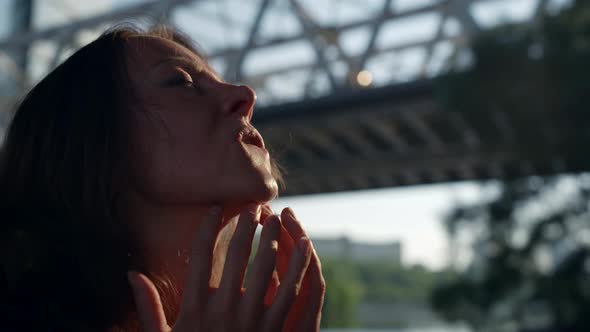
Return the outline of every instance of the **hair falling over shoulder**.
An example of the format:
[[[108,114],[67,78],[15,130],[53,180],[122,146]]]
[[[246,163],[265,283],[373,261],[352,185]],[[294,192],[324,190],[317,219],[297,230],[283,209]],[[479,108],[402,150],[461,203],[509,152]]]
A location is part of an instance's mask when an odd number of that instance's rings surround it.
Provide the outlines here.
[[[76,52],[39,82],[22,100],[15,111],[0,151],[0,193],[1,237],[0,306],[3,327],[16,331],[128,331],[137,330],[133,300],[126,274],[129,269],[141,271],[153,278],[164,303],[174,303],[178,294],[170,288],[165,276],[154,276],[145,270],[141,257],[127,254],[135,251],[133,236],[120,217],[121,198],[126,185],[128,108],[134,97],[125,68],[125,41],[132,36],[153,35],[170,39],[193,49],[191,42],[177,31],[163,26],[147,31],[128,26],[119,26],[109,30]],[[174,308],[169,304],[166,308],[169,318]]]

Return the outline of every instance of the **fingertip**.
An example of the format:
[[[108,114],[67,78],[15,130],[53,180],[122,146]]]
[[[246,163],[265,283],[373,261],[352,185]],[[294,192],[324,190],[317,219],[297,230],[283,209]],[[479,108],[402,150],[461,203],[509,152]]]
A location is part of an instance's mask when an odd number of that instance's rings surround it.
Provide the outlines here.
[[[266,203],[261,206],[263,211],[269,215],[274,214],[274,212],[271,207],[268,203]]]
[[[167,323],[158,292],[156,288],[146,275],[133,271],[127,271],[128,278],[132,286],[135,303],[139,316],[139,320],[141,325],[145,331],[161,331],[166,329]]]
[[[261,207],[262,212],[261,210],[260,224],[263,225],[268,217],[274,214],[274,213],[271,207],[267,204],[263,204]]]
[[[264,226],[267,227],[279,225],[281,224],[280,217],[275,214],[271,214],[273,215],[268,216],[265,221]]]
[[[127,274],[128,280],[135,294],[138,295],[142,292],[142,288],[144,287],[145,283],[142,279],[139,272],[133,271],[128,271]]]
[[[289,208],[284,208],[281,214],[282,223],[286,229],[293,239],[296,239],[302,237],[308,237],[302,225],[296,218],[293,213],[293,211]]]
[[[243,207],[240,213],[239,218],[241,224],[243,221],[247,221],[250,225],[251,222],[257,226],[260,222],[261,216],[261,207],[262,206],[257,203],[249,203]]]
[[[283,218],[287,217],[293,220],[297,220],[293,211],[290,207],[287,207],[282,210],[281,215]]]
[[[140,282],[139,279],[139,273],[135,271],[131,270],[127,271],[127,278],[134,292],[136,293],[139,291],[138,287],[141,287],[137,284]]]
[[[265,236],[266,239],[267,235],[270,238],[279,240],[278,239],[280,238],[281,228],[281,222],[277,215],[272,215],[267,218],[263,226],[262,231]]]

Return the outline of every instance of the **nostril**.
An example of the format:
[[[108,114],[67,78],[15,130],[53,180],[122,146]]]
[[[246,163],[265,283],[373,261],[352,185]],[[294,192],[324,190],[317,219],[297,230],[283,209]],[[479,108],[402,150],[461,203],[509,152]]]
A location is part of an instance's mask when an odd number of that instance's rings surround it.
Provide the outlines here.
[[[239,99],[233,102],[233,104],[229,111],[230,114],[232,114],[247,115],[248,111],[248,104],[247,100]]]
[[[224,84],[225,89],[219,92],[219,97],[221,100],[223,113],[233,116],[246,117],[248,122],[251,120],[256,97],[255,92],[247,86],[243,85]]]
[[[232,115],[246,116],[250,120],[252,116],[253,108],[256,99],[256,95],[252,89],[244,85],[241,85],[236,87],[233,91],[234,95],[228,106],[227,112]]]

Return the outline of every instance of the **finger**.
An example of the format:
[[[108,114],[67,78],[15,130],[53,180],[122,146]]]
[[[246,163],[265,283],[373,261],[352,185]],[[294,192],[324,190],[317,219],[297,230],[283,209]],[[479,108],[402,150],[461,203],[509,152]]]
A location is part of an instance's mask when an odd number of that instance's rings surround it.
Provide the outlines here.
[[[260,223],[263,227],[265,223],[265,222],[270,216],[274,215],[274,213],[272,209],[268,203],[261,205],[261,212]]]
[[[295,248],[295,244],[294,239],[298,239],[301,237],[292,237],[286,229],[281,223],[281,232],[279,242],[279,247],[277,255],[277,261],[276,268],[279,276],[279,280],[283,280],[288,270],[290,258]]]
[[[313,254],[307,271],[302,283],[301,293],[288,316],[287,325],[294,328],[304,326],[306,327],[301,330],[308,331],[313,331],[315,327],[310,327],[321,313],[318,313],[317,305],[320,311],[323,304],[323,298],[325,291],[325,283],[321,274],[321,268],[320,261],[314,249]],[[301,224],[296,218],[291,208],[284,208],[281,214],[282,223],[290,236],[294,238],[307,237],[307,235]],[[302,317],[310,316],[304,324],[302,321]]]
[[[319,329],[321,318],[321,312],[324,301],[324,299],[326,288],[326,284],[322,273],[321,264],[312,242],[312,257],[305,277],[309,282],[309,291],[306,308],[302,319],[301,319],[299,331],[319,331]]]
[[[295,301],[299,293],[303,277],[309,264],[311,256],[311,246],[308,238],[302,238],[298,240],[297,248],[290,261],[288,272],[285,279],[280,285],[277,296],[268,312],[264,330],[269,331],[276,331],[281,330],[284,322],[291,307]]]
[[[237,302],[242,287],[246,269],[252,248],[252,243],[257,226],[260,213],[260,208],[258,204],[249,204],[240,215],[237,226],[230,243],[219,288],[219,298],[225,307]]]
[[[264,304],[266,307],[270,307],[274,301],[275,298],[278,292],[279,286],[280,286],[279,277],[275,267],[275,269],[273,272],[272,277],[270,281],[265,295]]]
[[[136,304],[142,330],[146,332],[161,332],[169,330],[159,295],[154,285],[145,275],[135,272],[130,271],[128,274],[128,279],[131,285],[133,292],[134,300]]]
[[[269,283],[272,279],[275,266],[278,247],[278,241],[280,233],[280,221],[276,215],[267,220],[263,228],[259,243],[258,249],[248,276],[247,284],[248,288],[244,296],[240,310],[241,325],[247,330],[256,328],[255,323],[262,314],[264,307],[264,299]]]
[[[190,261],[187,274],[181,314],[186,313],[193,316],[195,312],[199,312],[204,306],[209,296],[209,281],[211,276],[212,260],[213,251],[222,218],[222,206],[212,206],[209,211],[202,221],[198,231],[193,240],[190,256]]]
[[[283,225],[286,229],[289,234],[294,238],[308,237],[300,222],[299,222],[291,208],[287,207],[287,208],[283,209],[281,213],[281,220],[284,221]]]

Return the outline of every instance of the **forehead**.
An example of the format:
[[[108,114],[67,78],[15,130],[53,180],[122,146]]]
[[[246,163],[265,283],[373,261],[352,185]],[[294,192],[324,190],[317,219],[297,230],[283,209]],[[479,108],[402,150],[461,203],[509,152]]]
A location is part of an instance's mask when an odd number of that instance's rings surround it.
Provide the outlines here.
[[[198,63],[206,62],[197,54],[177,42],[160,37],[154,36],[136,36],[128,39],[126,46],[127,60],[127,65],[132,73],[145,73],[164,59],[171,58],[181,58]]]

